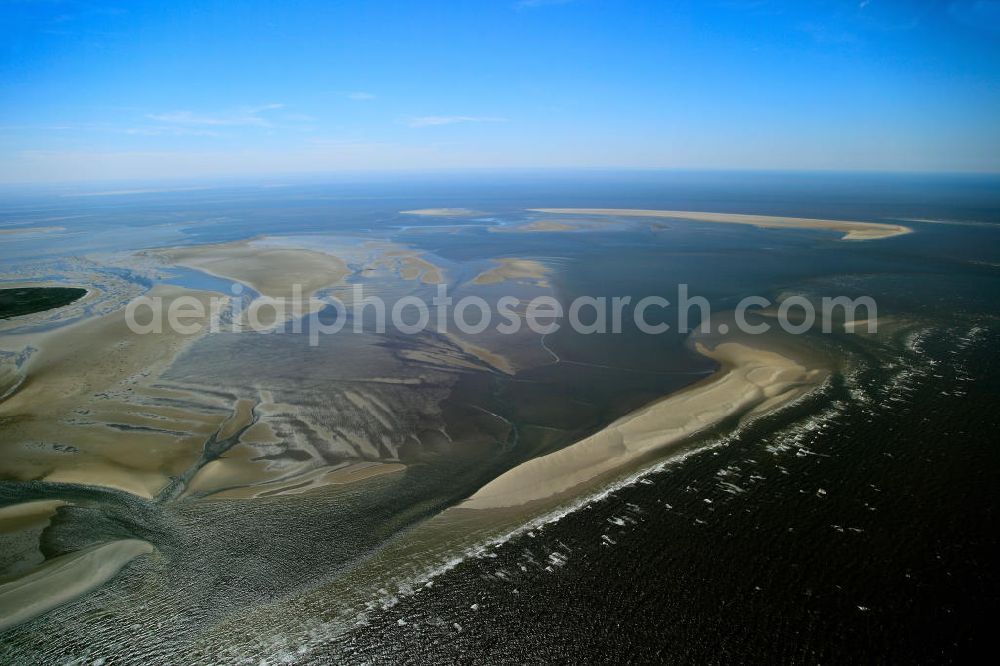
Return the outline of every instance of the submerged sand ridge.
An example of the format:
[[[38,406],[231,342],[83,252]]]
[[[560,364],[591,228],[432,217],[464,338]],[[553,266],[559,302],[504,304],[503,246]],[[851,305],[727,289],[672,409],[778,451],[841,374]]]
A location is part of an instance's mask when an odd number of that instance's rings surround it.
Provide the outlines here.
[[[539,208],[528,210],[550,214],[590,215],[601,216],[659,218],[669,219],[690,220],[701,222],[749,225],[764,228],[798,228],[834,231],[843,233],[842,240],[873,240],[913,233],[911,228],[895,224],[854,221],[760,215],[687,211],[601,208]]]
[[[472,209],[464,208],[428,208],[424,209],[417,209],[400,211],[401,214],[434,217],[468,217],[483,214],[480,212]]]

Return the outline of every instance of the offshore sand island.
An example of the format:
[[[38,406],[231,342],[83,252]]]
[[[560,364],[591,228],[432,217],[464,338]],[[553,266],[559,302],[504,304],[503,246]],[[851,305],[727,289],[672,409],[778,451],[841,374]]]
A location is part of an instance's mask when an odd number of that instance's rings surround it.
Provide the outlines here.
[[[804,218],[743,214],[684,211],[605,208],[537,208],[530,211],[551,214],[588,215],[601,216],[633,217],[675,219],[714,223],[751,225],[762,228],[797,228],[843,232],[842,240],[875,240],[912,233],[912,229],[904,225],[855,221]]]

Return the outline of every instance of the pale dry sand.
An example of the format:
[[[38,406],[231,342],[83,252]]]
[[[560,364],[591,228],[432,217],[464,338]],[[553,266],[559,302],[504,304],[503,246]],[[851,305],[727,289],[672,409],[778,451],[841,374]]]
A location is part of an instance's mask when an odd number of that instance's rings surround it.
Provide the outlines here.
[[[594,434],[566,448],[521,464],[487,484],[457,507],[461,509],[493,509],[518,506],[567,494],[579,487],[624,468],[630,463],[718,424],[731,416],[772,409],[820,384],[827,375],[827,371],[772,351],[754,348],[739,342],[721,342],[713,350],[698,342],[697,351],[718,361],[723,367],[708,380],[657,401],[621,418]]]
[[[428,208],[426,209],[419,209],[400,211],[402,214],[422,216],[443,217],[463,217],[479,215],[483,213],[478,211],[466,208]]]
[[[911,233],[913,229],[900,225],[868,222],[738,214],[663,210],[579,208],[530,209],[531,211],[553,214],[593,215],[627,217],[642,217],[691,220],[703,222],[738,224],[750,225],[763,228],[799,228],[835,231],[843,233],[842,240],[871,240],[891,237]]]
[[[23,380],[0,406],[0,454],[4,458],[2,478],[21,481],[41,480],[113,487],[151,498],[167,481],[169,476],[180,473],[196,460],[206,439],[220,427],[226,416],[146,403],[138,409],[131,401],[158,390],[149,386],[198,335],[184,335],[165,326],[163,332],[140,335],[128,329],[124,309],[48,332],[5,340],[9,344],[29,345],[37,349],[21,369]],[[211,293],[159,285],[148,294],[163,299],[164,309],[181,296],[195,297],[207,310]]]
[[[38,500],[4,507],[0,508],[0,533],[9,533],[16,532],[40,525],[48,524],[58,508],[67,504],[61,500]]]
[[[12,581],[0,585],[0,631],[21,623],[96,589],[113,578],[126,565],[135,558],[154,551],[153,545],[143,540],[128,539],[103,544],[54,558],[46,562],[33,571]]]
[[[541,287],[548,287],[546,278],[549,272],[548,267],[538,261],[530,259],[507,258],[491,260],[498,265],[481,273],[471,281],[475,284],[483,285],[500,283],[509,280],[527,281]]]
[[[157,252],[172,263],[203,271],[215,276],[247,284],[262,295],[274,298],[291,299],[296,295],[292,286],[299,285],[301,289],[298,297],[306,299],[319,289],[339,283],[351,272],[343,260],[337,257],[323,252],[301,248],[258,245],[248,241],[231,243],[172,248]]]

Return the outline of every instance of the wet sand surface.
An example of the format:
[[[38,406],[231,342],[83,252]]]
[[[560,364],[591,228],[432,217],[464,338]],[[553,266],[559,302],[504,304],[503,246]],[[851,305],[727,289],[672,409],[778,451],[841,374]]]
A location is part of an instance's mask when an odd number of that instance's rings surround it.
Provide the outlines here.
[[[460,638],[469,619],[411,621],[395,611],[434,580],[451,580],[501,543],[523,551],[537,526],[586,512],[593,498],[636,485],[649,469],[731,441],[726,438],[786,425],[797,433],[823,432],[808,423],[822,409],[865,404],[870,387],[854,377],[858,367],[898,367],[894,354],[920,345],[928,321],[891,281],[914,262],[885,250],[898,242],[915,255],[925,229],[835,219],[838,212],[818,209],[814,218],[684,212],[685,202],[636,200],[632,209],[528,209],[538,198],[504,204],[476,199],[466,208],[432,208],[433,201],[387,203],[350,224],[302,214],[300,228],[219,222],[185,238],[24,269],[49,283],[86,285],[89,296],[57,313],[7,322],[0,334],[0,423],[0,571],[5,657],[26,663],[102,658],[219,662],[318,653],[347,635],[367,653],[365,623],[391,630]],[[389,301],[410,295],[429,300],[441,284],[460,296],[548,295],[564,303],[577,294],[658,293],[687,277],[723,312],[736,295],[760,291],[774,299],[885,287],[894,297],[875,320],[885,334],[868,334],[865,317],[836,322],[834,338],[789,345],[781,333],[762,337],[666,335],[655,341],[628,331],[621,337],[554,335],[375,332],[367,319],[355,333],[309,339],[310,326],[331,324],[338,315],[317,300],[326,293],[350,300],[354,284]],[[274,320],[267,334],[252,333],[237,312],[216,332],[143,338],[124,327],[123,308],[130,295],[231,299],[231,282],[246,285],[253,298],[296,296],[290,286],[300,282],[305,310],[319,318]],[[758,233],[752,227],[837,231],[847,240],[900,237],[892,243],[848,244],[813,234]],[[717,234],[690,234],[690,226],[630,222],[657,218],[728,224]],[[963,312],[979,312],[983,303],[968,301]],[[556,572],[562,555],[541,562]],[[455,589],[479,589],[464,578]]]

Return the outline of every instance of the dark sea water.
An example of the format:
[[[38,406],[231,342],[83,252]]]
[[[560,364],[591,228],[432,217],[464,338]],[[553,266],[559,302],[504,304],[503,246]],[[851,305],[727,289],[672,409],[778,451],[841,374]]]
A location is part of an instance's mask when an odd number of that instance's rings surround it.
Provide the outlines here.
[[[569,174],[490,174],[260,185],[93,196],[74,191],[5,194],[3,220],[23,226],[64,225],[70,232],[45,239],[2,240],[3,271],[31,273],[83,255],[104,256],[149,247],[234,240],[260,235],[338,235],[387,238],[428,251],[456,272],[496,256],[541,257],[559,267],[552,281],[563,301],[578,295],[667,295],[682,282],[721,312],[750,294],[871,295],[887,323],[877,337],[841,334],[816,337],[823,351],[845,362],[825,388],[767,418],[720,428],[646,465],[640,475],[545,523],[462,557],[456,552],[429,584],[379,577],[379,550],[520,460],[567,444],[615,417],[705,375],[714,365],[689,351],[682,335],[578,336],[564,329],[546,342],[566,363],[534,369],[510,380],[466,378],[457,395],[498,412],[518,435],[496,433],[514,447],[491,459],[455,458],[431,472],[302,506],[271,502],[234,513],[221,503],[187,504],[158,514],[117,495],[81,508],[77,531],[108,530],[111,538],[137,535],[120,515],[140,516],[141,535],[176,560],[168,577],[137,562],[100,592],[0,637],[0,655],[25,664],[116,656],[125,663],[193,661],[436,663],[643,662],[960,663],[992,647],[991,621],[1000,609],[1000,451],[996,439],[1000,418],[1000,179],[992,176],[592,172]],[[917,233],[876,242],[844,243],[831,233],[664,221],[665,230],[566,234],[496,234],[486,227],[524,219],[524,208],[589,206],[749,213],[894,222],[912,226]],[[323,598],[321,585],[334,581],[362,555],[366,558],[365,589],[379,590],[362,614],[333,613],[343,599]],[[476,221],[401,217],[398,210],[458,206],[485,211]],[[265,607],[240,634],[217,631],[192,651],[203,627],[224,620],[239,627],[244,611]],[[226,286],[197,272],[178,271],[165,282],[221,291]],[[135,605],[153,574],[164,590],[146,610]],[[187,367],[205,368],[226,355],[206,345]],[[459,234],[432,233],[424,226],[461,224]],[[265,368],[230,368],[231,377]]]
[[[913,374],[888,378],[884,369],[867,369],[864,382],[885,387],[864,407],[855,406],[842,387],[811,401],[797,414],[785,414],[659,470],[555,522],[467,560],[434,581],[434,585],[370,617],[369,623],[314,654],[312,664],[332,658],[391,663],[407,660],[510,663],[568,661],[739,663],[933,663],[966,661],[991,649],[993,619],[1000,609],[998,488],[1000,457],[994,433],[998,427],[997,331],[973,334],[956,327],[926,334],[919,349],[900,359]]]

